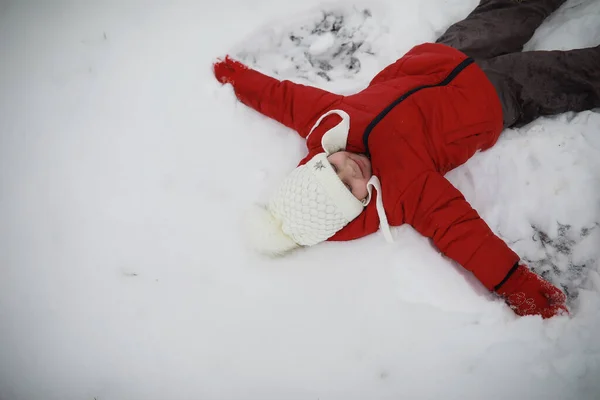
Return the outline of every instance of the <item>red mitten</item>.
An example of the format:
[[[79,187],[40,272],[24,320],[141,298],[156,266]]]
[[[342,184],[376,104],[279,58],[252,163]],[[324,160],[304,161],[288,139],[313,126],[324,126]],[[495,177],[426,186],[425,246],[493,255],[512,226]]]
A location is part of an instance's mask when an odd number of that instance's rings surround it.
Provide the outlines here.
[[[236,75],[240,72],[248,69],[248,67],[241,63],[226,56],[224,60],[220,60],[214,63],[213,66],[214,74],[217,80],[223,84],[228,83],[234,84]]]
[[[526,267],[522,265],[518,265],[516,269],[494,290],[507,301],[506,302],[515,313],[521,316],[530,315],[540,315],[544,318],[549,318],[558,315],[568,314],[568,310],[565,305],[566,297],[561,290],[531,271]]]

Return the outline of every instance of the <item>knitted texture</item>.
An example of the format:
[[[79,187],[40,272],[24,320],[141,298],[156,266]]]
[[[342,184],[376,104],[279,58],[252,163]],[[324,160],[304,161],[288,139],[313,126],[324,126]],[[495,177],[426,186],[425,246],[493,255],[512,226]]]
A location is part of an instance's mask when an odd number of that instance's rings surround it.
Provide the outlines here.
[[[282,183],[270,202],[269,209],[274,216],[282,222],[282,231],[299,245],[310,246],[326,240],[332,236],[360,214],[363,209],[362,203],[351,194],[339,179],[328,161],[325,152],[317,155],[306,164],[295,169]]]

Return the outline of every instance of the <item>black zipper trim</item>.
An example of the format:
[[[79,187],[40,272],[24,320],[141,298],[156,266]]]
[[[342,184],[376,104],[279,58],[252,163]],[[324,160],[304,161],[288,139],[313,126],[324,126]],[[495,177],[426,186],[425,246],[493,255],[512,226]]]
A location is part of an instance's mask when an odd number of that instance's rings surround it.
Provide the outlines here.
[[[516,262],[512,268],[509,271],[502,281],[492,289],[496,292],[506,283],[506,282],[518,268],[520,266],[519,262]]]
[[[433,85],[423,85],[412,89],[402,95],[389,105],[374,118],[367,127],[363,135],[363,143],[365,147],[367,157],[370,157],[370,153],[368,145],[368,140],[372,131],[379,122],[394,108],[411,95],[423,89],[428,88],[444,86],[448,85],[453,79],[468,66],[475,61],[471,58],[467,58],[460,63],[444,80],[437,84]]]

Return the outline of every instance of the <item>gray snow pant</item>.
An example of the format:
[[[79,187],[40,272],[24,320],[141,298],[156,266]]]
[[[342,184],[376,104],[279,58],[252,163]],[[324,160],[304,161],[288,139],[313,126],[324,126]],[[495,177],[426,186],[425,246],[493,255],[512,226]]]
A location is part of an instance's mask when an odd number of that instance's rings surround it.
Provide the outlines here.
[[[581,111],[600,107],[600,46],[590,48],[565,51],[537,51],[521,52],[523,47],[546,17],[563,4],[566,0],[482,0],[476,9],[463,20],[451,26],[436,42],[445,44],[460,50],[473,58],[486,74],[496,89],[502,104],[505,127],[522,126],[541,116],[552,115],[569,111]]]

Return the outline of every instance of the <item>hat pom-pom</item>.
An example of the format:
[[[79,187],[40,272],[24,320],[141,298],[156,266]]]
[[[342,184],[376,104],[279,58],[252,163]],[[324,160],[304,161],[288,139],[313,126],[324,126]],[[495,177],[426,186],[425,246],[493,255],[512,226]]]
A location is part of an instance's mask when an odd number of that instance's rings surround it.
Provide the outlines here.
[[[263,254],[271,256],[281,256],[300,246],[282,231],[282,222],[275,218],[266,207],[257,204],[247,211],[244,217],[245,236],[252,248]]]

